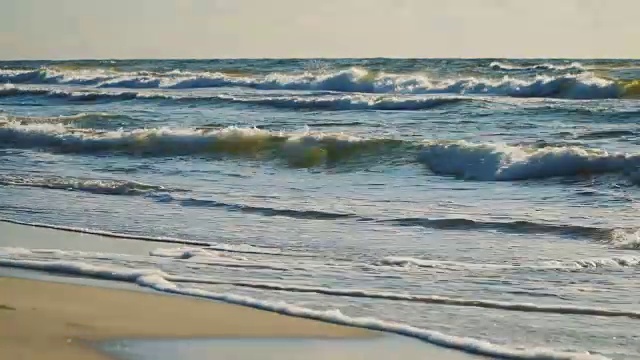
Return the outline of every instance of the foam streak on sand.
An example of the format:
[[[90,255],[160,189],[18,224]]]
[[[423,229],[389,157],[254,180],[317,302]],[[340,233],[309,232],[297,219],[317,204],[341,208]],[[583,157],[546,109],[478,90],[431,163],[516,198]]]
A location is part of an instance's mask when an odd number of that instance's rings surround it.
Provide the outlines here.
[[[66,261],[54,261],[46,262],[40,261],[0,259],[0,265],[55,272],[130,282],[164,292],[216,300],[297,317],[323,321],[341,325],[352,326],[413,337],[441,346],[452,348],[475,354],[510,359],[580,360],[595,359],[607,359],[604,357],[588,353],[562,352],[545,349],[525,349],[508,347],[470,338],[451,336],[435,331],[420,328],[405,324],[394,323],[372,318],[358,318],[347,316],[336,310],[314,310],[281,302],[275,303],[238,295],[222,293],[217,293],[201,289],[181,287],[168,280],[169,276],[158,270],[141,270],[125,268],[96,266],[80,262]]]

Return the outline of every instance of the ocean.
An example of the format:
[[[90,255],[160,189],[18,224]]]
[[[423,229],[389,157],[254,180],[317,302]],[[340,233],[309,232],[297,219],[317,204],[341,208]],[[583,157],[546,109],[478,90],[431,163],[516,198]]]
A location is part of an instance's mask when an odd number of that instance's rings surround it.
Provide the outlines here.
[[[437,345],[502,359],[640,359],[640,227],[638,217],[640,194],[640,60],[377,59],[283,60],[148,60],[0,61],[0,216],[3,221],[140,241],[158,241],[156,249],[141,255],[123,251],[103,252],[22,247],[0,248],[0,265],[131,282],[161,291],[206,297],[278,312],[407,335]]]

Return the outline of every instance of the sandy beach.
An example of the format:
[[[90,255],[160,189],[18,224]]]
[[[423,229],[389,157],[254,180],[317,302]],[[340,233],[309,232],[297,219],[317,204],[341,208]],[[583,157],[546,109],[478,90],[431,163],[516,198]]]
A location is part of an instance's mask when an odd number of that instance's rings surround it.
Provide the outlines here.
[[[6,359],[19,360],[35,359],[62,360],[101,360],[110,358],[89,346],[92,342],[112,339],[233,337],[256,338],[282,337],[287,338],[320,338],[371,337],[377,333],[364,330],[280,315],[238,306],[182,297],[94,287],[12,278],[0,278],[0,351]]]

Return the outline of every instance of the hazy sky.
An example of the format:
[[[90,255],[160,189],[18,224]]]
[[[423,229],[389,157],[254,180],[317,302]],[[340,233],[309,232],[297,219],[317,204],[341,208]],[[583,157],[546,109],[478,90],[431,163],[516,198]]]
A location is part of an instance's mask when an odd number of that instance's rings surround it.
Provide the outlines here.
[[[0,0],[0,59],[107,58],[210,58],[233,57],[566,57],[640,57],[640,0],[51,0]]]

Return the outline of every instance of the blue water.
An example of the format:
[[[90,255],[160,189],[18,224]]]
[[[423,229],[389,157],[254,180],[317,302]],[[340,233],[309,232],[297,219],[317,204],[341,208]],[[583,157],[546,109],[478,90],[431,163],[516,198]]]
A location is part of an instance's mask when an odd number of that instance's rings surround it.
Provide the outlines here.
[[[268,302],[280,301],[315,310],[339,309],[344,315],[372,317],[462,339],[475,339],[507,349],[546,349],[556,358],[574,358],[561,352],[600,354],[611,359],[640,359],[640,265],[638,219],[640,172],[640,82],[640,60],[486,60],[345,59],[341,60],[177,60],[0,62],[0,217],[10,221],[142,239],[163,238],[166,243],[145,255],[111,252],[63,251],[0,251],[5,266],[21,261],[22,267],[75,263],[122,269],[160,269],[180,288],[241,295]],[[520,353],[503,350],[504,356],[526,358]],[[458,349],[470,351],[462,340]]]

